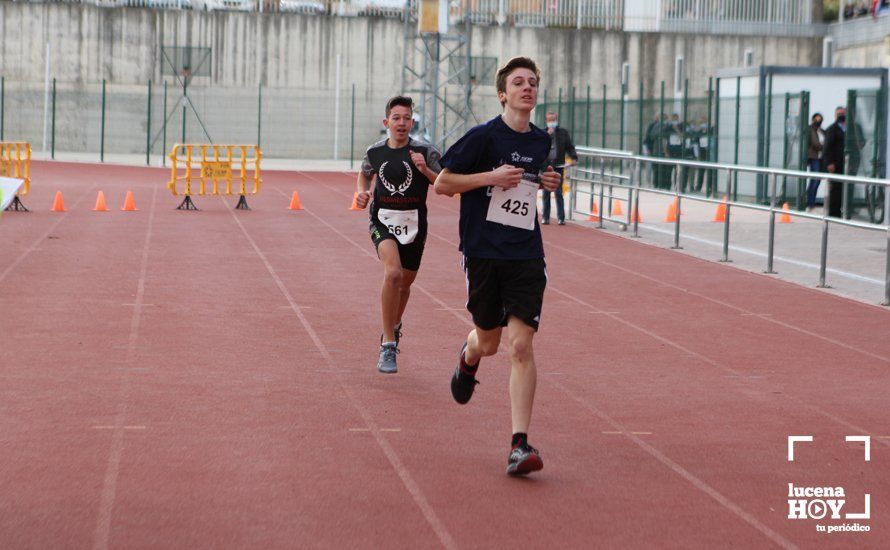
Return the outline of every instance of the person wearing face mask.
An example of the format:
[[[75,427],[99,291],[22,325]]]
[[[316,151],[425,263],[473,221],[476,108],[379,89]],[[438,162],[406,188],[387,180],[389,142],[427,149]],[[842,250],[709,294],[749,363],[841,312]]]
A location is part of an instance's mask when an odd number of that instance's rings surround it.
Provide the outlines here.
[[[819,113],[815,113],[811,120],[811,124],[809,128],[808,153],[808,167],[810,172],[817,173],[822,171],[822,159],[826,136],[825,132],[822,128],[823,116]],[[809,182],[807,190],[807,211],[812,212],[815,208],[815,203],[820,179],[816,178],[812,178]]]
[[[570,166],[576,162],[578,158],[575,147],[567,130],[558,126],[558,113],[550,111],[546,113],[547,131],[551,138],[551,148],[549,153],[548,160],[555,168],[562,177],[564,168],[560,166]],[[550,197],[551,192],[543,188],[542,195],[543,202],[542,209],[542,224],[549,224],[551,205]],[[564,200],[561,188],[554,192],[556,200],[558,224],[565,225]]]
[[[835,112],[835,122],[825,131],[825,141],[822,153],[822,160],[827,172],[835,174],[845,174],[845,166],[846,112],[844,107],[838,106]],[[829,181],[829,191],[827,195],[828,203],[828,216],[840,217],[842,209],[842,183],[835,181]]]

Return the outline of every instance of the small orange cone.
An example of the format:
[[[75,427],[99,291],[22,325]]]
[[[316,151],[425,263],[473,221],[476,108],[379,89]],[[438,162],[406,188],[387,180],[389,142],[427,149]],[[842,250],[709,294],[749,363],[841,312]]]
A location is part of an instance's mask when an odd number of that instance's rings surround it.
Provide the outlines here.
[[[360,211],[364,209],[358,207],[357,203],[357,199],[360,193],[356,192],[355,191],[351,206],[349,208],[350,211]]]
[[[598,208],[596,203],[593,203],[591,212],[588,217],[586,221],[599,221],[599,215]]]
[[[298,193],[297,191],[293,191],[292,197],[289,208],[291,210],[302,210],[302,208]]]
[[[792,223],[792,220],[790,214],[786,213],[790,211],[789,203],[785,202],[782,207],[782,209],[785,213],[781,214],[779,219],[779,223]]]
[[[676,222],[677,218],[677,213],[678,199],[676,198],[669,204],[666,216],[663,222]]]
[[[124,211],[137,211],[134,200],[133,196],[132,191],[128,191],[126,195],[124,205],[121,210]]]
[[[727,207],[726,205],[728,198],[725,194],[720,205],[719,203],[712,222],[725,222],[726,216],[726,211]]]
[[[66,210],[61,192],[57,191],[55,195],[51,211],[56,212],[65,212]]]
[[[632,210],[631,217],[631,222],[643,223],[642,217],[640,215],[635,206]]]
[[[104,212],[108,211],[104,194],[104,192],[100,190],[98,194],[95,206],[93,211],[100,212]]]
[[[614,216],[620,216],[624,214],[621,205],[620,201],[615,200],[612,204],[612,210],[611,214]]]

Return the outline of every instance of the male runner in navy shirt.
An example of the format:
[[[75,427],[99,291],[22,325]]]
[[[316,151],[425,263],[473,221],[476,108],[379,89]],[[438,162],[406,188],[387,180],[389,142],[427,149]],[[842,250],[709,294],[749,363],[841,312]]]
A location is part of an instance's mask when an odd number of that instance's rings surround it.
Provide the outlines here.
[[[502,115],[472,129],[449,149],[441,161],[443,169],[435,182],[435,192],[448,195],[461,193],[459,232],[468,289],[468,309],[472,315],[474,325],[460,351],[459,363],[452,376],[451,388],[454,399],[463,405],[470,400],[476,384],[477,367],[481,358],[494,355],[498,350],[503,328],[507,327],[511,363],[510,390],[513,434],[507,469],[509,475],[521,475],[542,469],[540,453],[526,441],[536,386],[536,370],[533,353],[533,336],[538,329],[547,277],[541,233],[537,220],[536,199],[539,187],[555,192],[562,179],[547,162],[551,144],[550,135],[529,122],[537,101],[540,73],[532,59],[518,57],[511,60],[498,71],[496,81],[498,96],[504,110]]]
[[[396,356],[401,335],[402,319],[410,294],[410,288],[416,277],[421,261],[427,234],[427,193],[439,170],[440,153],[431,145],[409,138],[413,123],[413,102],[409,97],[397,96],[387,102],[384,124],[391,135],[368,148],[357,180],[358,196],[355,203],[362,209],[371,201],[369,231],[384,269],[384,279],[381,294],[382,319],[383,324],[377,368],[380,373],[397,373]],[[376,179],[372,202],[369,191],[370,182]]]

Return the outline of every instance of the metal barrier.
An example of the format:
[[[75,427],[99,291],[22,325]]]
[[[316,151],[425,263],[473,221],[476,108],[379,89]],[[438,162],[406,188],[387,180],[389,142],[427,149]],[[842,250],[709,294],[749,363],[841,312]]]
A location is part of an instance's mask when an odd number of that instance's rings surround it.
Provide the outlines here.
[[[249,194],[256,194],[261,186],[260,165],[262,154],[258,146],[254,145],[175,144],[172,149],[169,157],[171,161],[171,179],[167,185],[175,197],[177,194],[177,184],[181,181],[184,185],[184,199],[177,209],[184,210],[198,210],[191,198],[191,194],[206,195],[233,195],[233,179],[238,187],[237,194],[241,196],[235,208],[249,210],[246,200],[248,182],[252,182],[253,186]],[[198,191],[194,192],[192,182],[198,182]],[[220,191],[220,182],[225,184],[224,190]],[[209,191],[207,182],[213,183]]]
[[[27,195],[30,190],[30,172],[31,150],[30,144],[26,142],[14,142],[0,141],[0,176],[22,179],[23,183],[21,188],[7,209],[13,211],[28,211],[20,199],[21,196]]]
[[[830,193],[825,194],[823,214],[786,210],[777,205],[777,185],[779,178],[812,179],[811,172],[670,159],[635,155],[631,152],[583,147],[576,147],[580,163],[572,168],[570,175],[569,217],[579,214],[587,215],[589,220],[598,221],[597,227],[602,228],[605,222],[616,223],[624,229],[632,226],[633,236],[639,238],[639,196],[643,192],[674,197],[676,208],[674,223],[673,248],[680,248],[681,212],[682,201],[687,200],[718,205],[724,203],[726,210],[723,225],[722,262],[729,262],[730,214],[734,208],[747,209],[769,213],[769,231],[766,273],[773,273],[776,214],[821,221],[822,225],[819,277],[819,287],[826,288],[827,248],[830,225],[838,225],[885,233],[887,242],[883,306],[890,306],[890,221],[887,226],[827,216],[830,206]],[[767,179],[769,187],[770,206],[731,201],[726,201],[680,192],[681,167],[726,172],[726,194],[729,198],[740,173],[754,174]],[[649,164],[674,166],[671,189],[644,188],[641,184],[642,167]],[[889,180],[830,174],[823,174],[821,179],[843,184],[842,196],[845,203],[849,195],[848,187],[855,184],[883,187],[887,198],[890,185]],[[606,198],[627,201],[629,207],[623,218],[607,216]],[[578,194],[588,195],[589,201],[587,210],[578,210]],[[627,199],[616,197],[616,189],[627,194]],[[889,199],[884,205],[885,211],[890,205]],[[598,212],[593,208],[598,198]],[[587,184],[583,190],[578,184]],[[586,161],[589,167],[580,166]]]

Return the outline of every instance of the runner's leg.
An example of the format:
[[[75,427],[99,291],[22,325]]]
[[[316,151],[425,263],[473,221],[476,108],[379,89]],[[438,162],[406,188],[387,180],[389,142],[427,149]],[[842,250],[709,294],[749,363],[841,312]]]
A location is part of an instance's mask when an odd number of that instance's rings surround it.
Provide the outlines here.
[[[381,294],[381,307],[383,327],[383,342],[395,342],[394,328],[400,315],[400,296],[404,277],[397,242],[392,239],[384,239],[377,247],[378,255],[384,267],[384,276]]]
[[[511,401],[512,421],[513,433],[528,433],[532,413],[537,377],[533,351],[533,338],[536,330],[516,317],[511,315],[508,319],[507,333],[511,365],[512,366],[509,385]]]
[[[464,360],[469,365],[474,365],[478,364],[481,358],[493,355],[497,353],[502,333],[503,327],[498,327],[491,330],[486,330],[476,327],[467,335],[467,348],[464,354]]]
[[[394,326],[400,324],[410,296],[411,286],[416,278],[418,271],[405,269],[403,267],[402,272],[402,277],[399,292],[399,304],[397,316]]]

